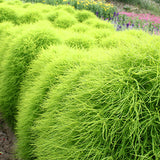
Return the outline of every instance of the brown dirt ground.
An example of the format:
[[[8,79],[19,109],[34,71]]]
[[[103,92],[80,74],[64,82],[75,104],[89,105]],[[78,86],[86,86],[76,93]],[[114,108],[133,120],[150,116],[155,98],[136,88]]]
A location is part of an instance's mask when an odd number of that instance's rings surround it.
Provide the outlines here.
[[[14,152],[15,154],[14,147],[15,149],[14,145],[16,141],[16,139],[14,133],[2,118],[1,112],[0,114],[0,160],[16,160],[16,158],[12,155],[15,155]]]

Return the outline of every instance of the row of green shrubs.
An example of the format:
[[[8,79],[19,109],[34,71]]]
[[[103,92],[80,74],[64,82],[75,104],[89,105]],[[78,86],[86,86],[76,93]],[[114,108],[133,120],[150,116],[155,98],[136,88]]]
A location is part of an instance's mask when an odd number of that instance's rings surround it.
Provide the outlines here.
[[[123,159],[130,160],[148,160],[160,158],[160,130],[159,126],[160,122],[160,104],[159,100],[160,90],[160,37],[153,35],[152,36],[142,31],[129,30],[131,31],[116,32],[113,25],[99,19],[92,13],[88,11],[78,11],[69,6],[52,6],[40,4],[24,4],[20,2],[11,1],[0,3],[0,18],[1,19],[0,28],[0,111],[15,132],[17,137],[17,147],[16,154],[18,158],[25,160],[90,160],[119,160]],[[26,22],[22,20],[26,13],[38,13],[36,21],[32,21],[34,14],[28,17]],[[16,17],[12,18],[12,13],[9,9],[13,10]],[[18,20],[21,23],[14,23]]]
[[[105,0],[98,1],[92,0],[23,0],[23,2],[40,3],[52,5],[68,5],[72,6],[76,9],[81,10],[86,9],[84,10],[88,10],[92,12],[98,16],[99,17],[104,19],[112,17],[117,10],[117,9],[114,5],[110,3],[106,3]]]

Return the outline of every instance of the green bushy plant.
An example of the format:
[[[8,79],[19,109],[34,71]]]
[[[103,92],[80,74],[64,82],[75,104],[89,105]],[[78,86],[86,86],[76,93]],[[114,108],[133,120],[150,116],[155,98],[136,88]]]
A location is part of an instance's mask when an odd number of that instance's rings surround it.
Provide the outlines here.
[[[75,14],[76,12],[75,13],[75,8],[73,6],[67,5],[60,5],[55,7],[57,8],[56,9],[58,9],[60,6],[61,8],[62,10],[67,12],[71,14]]]
[[[67,39],[65,43],[72,48],[83,49],[87,49],[87,50],[93,46],[94,44],[94,39],[88,36],[83,35],[80,34],[76,36],[75,34],[74,36],[69,38],[70,39]]]
[[[4,22],[0,23],[0,40],[3,39],[4,41],[5,37],[6,36],[11,34],[9,34],[10,28],[11,28],[15,27],[13,23],[11,22]],[[4,37],[4,35],[5,35],[5,36]]]
[[[83,10],[81,9],[89,10],[95,14],[97,15],[98,13],[98,17],[109,18],[111,14],[112,14],[116,11],[116,7],[109,3],[104,2],[106,1],[102,1],[98,2],[100,1],[88,0],[90,1],[84,0],[55,0],[51,1],[47,0],[41,1],[43,0],[36,0],[36,1],[34,0],[30,1],[32,0],[27,0],[27,2],[42,3],[48,4],[56,6],[68,5],[72,6],[76,9]],[[70,13],[74,11],[74,10],[70,9],[72,8],[70,7],[67,9]]]
[[[71,27],[71,31],[72,30],[79,33],[83,33],[89,30],[89,26],[84,24],[78,23],[74,25]]]
[[[53,12],[49,14],[47,18],[48,18],[49,21],[54,22],[57,17],[59,16],[59,12]]]
[[[159,158],[159,146],[160,140],[159,131],[159,99],[155,98],[159,95],[160,86],[159,85],[160,78],[159,77],[160,55],[155,46],[150,43],[146,46],[144,42],[142,46],[131,48],[135,49],[129,52],[125,49],[119,50],[112,50],[110,54],[112,56],[108,59],[104,58],[96,64],[87,64],[74,69],[69,74],[62,78],[60,83],[55,87],[50,90],[49,97],[43,105],[45,111],[37,121],[35,125],[32,130],[38,135],[35,141],[35,148],[34,152],[37,158],[42,160],[49,159],[55,160],[62,159],[125,159],[148,159]]]
[[[95,39],[96,42],[95,42],[97,46],[102,46],[103,48],[103,45],[101,45],[102,41],[104,41],[104,39],[106,39],[115,34],[116,31],[112,29],[99,29],[95,28],[97,29],[88,30],[88,32],[86,34],[92,35]]]
[[[15,115],[17,111],[16,107],[20,89],[20,85],[23,80],[25,76],[25,73],[27,70],[31,61],[35,58],[41,49],[44,48],[44,50],[48,46],[52,44],[57,44],[61,41],[57,38],[55,31],[48,27],[45,28],[45,25],[40,27],[40,23],[37,24],[37,25],[26,28],[25,32],[20,33],[23,35],[18,36],[12,44],[10,45],[4,66],[4,70],[1,76],[0,96],[0,102],[1,106],[0,109],[3,114],[5,118],[9,123],[9,124],[13,126],[15,121]]]
[[[79,22],[82,22],[86,20],[91,18],[95,18],[95,15],[91,12],[84,10],[80,10],[82,11],[77,11],[76,13],[76,17]]]
[[[76,23],[77,23],[76,17],[75,19],[74,16],[72,16],[68,14],[69,15],[66,14],[64,15],[62,17],[62,15],[55,19],[54,24],[56,26],[60,28],[61,28],[65,29],[70,27]]]
[[[18,4],[20,6],[24,3],[22,1],[18,0],[10,0],[12,1],[8,0],[10,1],[4,1],[5,3],[11,6],[15,6],[13,5],[17,6]]]
[[[108,37],[102,39],[100,43],[101,46],[107,48],[118,48],[122,45],[124,45],[128,46],[130,42],[128,41],[133,40],[131,39],[133,38],[128,36],[128,40],[125,36],[125,38],[119,35],[118,37],[116,33],[115,35],[111,35]]]
[[[129,31],[116,32],[111,32],[113,33],[108,36],[102,38],[99,44],[101,47],[108,48],[124,48],[122,47],[128,48],[129,46],[132,47],[128,49],[131,49],[133,46],[133,48],[137,46],[138,47],[142,44],[138,42],[140,41],[139,40],[143,41],[143,43],[150,43],[148,42],[151,37],[143,31],[137,31],[139,30],[135,31],[129,30]],[[134,37],[134,41],[132,40]]]
[[[39,57],[35,60],[33,62],[30,67],[31,68],[28,72],[26,79],[25,79],[21,94],[21,99],[18,107],[19,109],[19,114],[17,118],[18,123],[17,124],[17,131],[18,145],[17,143],[18,149],[18,154],[22,159],[27,160],[31,157],[35,156],[33,152],[31,152],[34,148],[33,146],[35,138],[35,135],[33,134],[32,127],[34,125],[34,121],[43,113],[43,108],[40,107],[41,104],[41,107],[46,100],[48,96],[47,95],[51,88],[55,86],[60,83],[60,78],[65,75],[68,71],[80,64],[80,62],[83,58],[81,60],[82,55],[84,55],[82,52],[78,53],[79,51],[78,50],[74,50],[68,47],[64,46],[59,46],[57,47],[51,47],[51,48],[47,50],[42,52]],[[77,52],[75,55],[75,51]]]
[[[81,20],[76,19],[78,14],[80,13],[70,7],[62,6],[53,7],[40,4],[34,4],[24,8],[24,4],[10,4],[9,5],[18,9],[14,11],[19,17],[24,15],[28,11],[32,11],[40,14],[44,20],[36,23],[15,25],[10,22],[6,22],[0,23],[0,110],[5,118],[13,128],[17,119],[16,127],[17,143],[17,154],[20,159],[28,160],[30,159],[45,160],[47,159],[52,160],[79,159],[86,160],[124,159],[128,160],[135,159],[160,159],[160,139],[159,118],[160,62],[160,37],[147,34],[141,31],[129,30],[121,32],[116,32],[113,25],[91,16],[87,19],[84,15]],[[58,12],[58,16],[54,18],[54,12]],[[5,3],[4,8],[9,6]]]
[[[24,5],[23,3],[23,8],[27,8],[31,7],[32,4],[30,3],[25,3]]]
[[[8,21],[15,22],[17,18],[16,12],[12,9],[11,8],[6,6],[1,6],[0,4],[0,23],[4,21]]]
[[[18,36],[16,28],[14,24],[10,22],[3,22],[1,23],[0,24],[0,45],[1,43],[0,48],[0,75],[3,71],[3,64],[5,60],[5,58],[7,55],[7,50],[9,47],[8,41],[9,42],[10,42],[15,39],[12,37],[15,37],[17,33]],[[20,32],[19,30],[18,32]]]
[[[19,24],[24,23],[29,23],[27,24],[31,23],[34,23],[43,18],[42,17],[39,13],[40,12],[30,11],[28,10],[26,13],[22,14],[18,17],[17,23]]]
[[[84,20],[84,24],[91,25],[93,27],[101,29],[109,29],[114,30],[114,28],[113,24],[109,23],[108,23],[105,21],[103,21],[99,19],[91,19],[93,18],[89,19],[85,21]]]
[[[53,11],[50,11],[47,15],[48,20],[52,22],[53,24],[56,18],[57,19],[59,17],[61,17],[65,15],[66,17],[70,17],[72,20],[74,17],[74,13],[70,13],[65,10],[66,8],[67,10],[67,8],[66,6],[64,10],[63,7],[64,6],[57,6],[59,7],[55,7]],[[68,7],[69,10],[71,8],[69,7]],[[71,17],[72,15],[72,19]]]
[[[113,24],[109,23],[105,23],[107,22],[101,20],[97,21],[94,25],[94,27],[104,29],[110,29],[114,30],[114,28]]]

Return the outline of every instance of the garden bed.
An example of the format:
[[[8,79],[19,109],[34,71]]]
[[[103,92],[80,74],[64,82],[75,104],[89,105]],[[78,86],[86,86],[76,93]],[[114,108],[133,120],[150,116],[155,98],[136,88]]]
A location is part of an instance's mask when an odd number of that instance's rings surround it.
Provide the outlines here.
[[[128,160],[135,159],[160,159],[160,131],[159,127],[160,121],[159,117],[160,73],[160,37],[155,35],[151,35],[141,30],[131,30],[129,29],[117,32],[114,26],[115,25],[96,17],[101,14],[97,11],[95,16],[91,11],[82,10],[80,11],[69,5],[61,5],[55,6],[40,4],[34,4],[24,3],[17,1],[16,3],[10,2],[5,2],[0,5],[0,72],[0,110],[6,122],[12,127],[15,132],[17,140],[16,147],[16,156],[23,160],[29,160],[33,159],[40,160],[63,160],[72,159],[91,160],[96,159],[100,160],[105,159],[115,160],[124,159]],[[13,133],[1,118],[1,160],[8,160],[14,151],[15,138]],[[118,14],[113,12],[113,16]]]

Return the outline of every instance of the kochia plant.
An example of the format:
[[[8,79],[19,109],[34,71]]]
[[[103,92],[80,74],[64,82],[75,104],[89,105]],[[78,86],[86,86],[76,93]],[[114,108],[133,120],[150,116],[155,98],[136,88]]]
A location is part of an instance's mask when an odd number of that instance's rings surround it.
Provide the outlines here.
[[[148,34],[143,31],[129,30],[118,32],[114,29],[114,25],[106,21],[101,20],[88,11],[76,11],[70,6],[61,6],[53,7],[41,4],[27,4],[8,2],[4,2],[0,7],[17,8],[15,11],[16,17],[16,21],[22,19],[21,23],[13,24],[11,19],[5,20],[10,22],[1,21],[0,28],[0,110],[3,116],[15,130],[17,138],[17,152],[18,158],[25,160],[81,160],[124,160],[141,160],[160,159],[160,103],[159,99],[160,91],[160,37]],[[32,19],[21,18],[28,15]]]
[[[32,24],[31,28],[28,26],[26,26],[25,32],[21,32],[21,35],[17,36],[17,37],[14,42],[11,43],[7,52],[6,59],[3,65],[3,71],[1,74],[0,95],[1,112],[3,112],[3,115],[12,126],[14,125],[15,121],[15,117],[14,117],[17,112],[16,106],[17,104],[20,89],[20,85],[23,80],[25,77],[25,73],[27,70],[30,62],[34,59],[35,59],[39,52],[42,48],[47,48],[47,46],[59,43],[60,42],[52,28],[46,27],[48,28],[40,27],[38,26],[42,23],[38,23],[38,24],[34,26]]]

